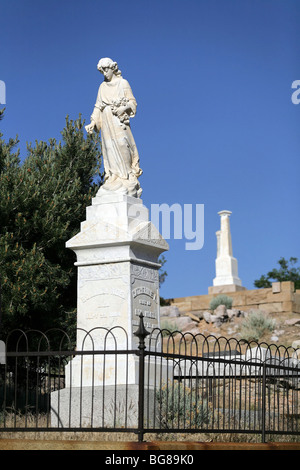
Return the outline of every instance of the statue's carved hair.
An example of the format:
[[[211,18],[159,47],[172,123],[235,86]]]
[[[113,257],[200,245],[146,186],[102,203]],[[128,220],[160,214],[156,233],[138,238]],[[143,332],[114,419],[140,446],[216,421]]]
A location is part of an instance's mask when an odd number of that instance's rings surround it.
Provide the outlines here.
[[[102,74],[103,72],[103,67],[108,67],[112,69],[115,75],[120,76],[121,76],[121,72],[118,68],[118,63],[109,58],[101,58],[98,63],[97,68]]]

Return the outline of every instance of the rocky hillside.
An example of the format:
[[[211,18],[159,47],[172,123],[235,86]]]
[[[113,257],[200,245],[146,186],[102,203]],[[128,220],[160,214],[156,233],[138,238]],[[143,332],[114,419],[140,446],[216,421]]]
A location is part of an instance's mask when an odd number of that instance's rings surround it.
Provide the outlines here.
[[[177,330],[182,333],[189,332],[193,334],[201,333],[205,335],[213,335],[217,337],[223,336],[227,338],[245,339],[250,340],[249,333],[249,328],[245,330],[245,326],[249,326],[251,317],[253,319],[253,312],[255,317],[255,311],[243,311],[234,308],[229,309],[224,305],[220,305],[213,311],[208,311],[193,313],[182,312],[175,306],[160,307],[161,327],[172,331]],[[254,339],[259,342],[271,343],[288,347],[300,348],[300,315],[294,316],[289,316],[267,315],[262,312],[256,312],[256,316],[251,324],[254,329],[250,335],[257,336]],[[261,326],[266,328],[262,328],[263,331],[254,331],[259,330]],[[258,325],[259,322],[264,325]],[[244,336],[248,334],[247,338]]]

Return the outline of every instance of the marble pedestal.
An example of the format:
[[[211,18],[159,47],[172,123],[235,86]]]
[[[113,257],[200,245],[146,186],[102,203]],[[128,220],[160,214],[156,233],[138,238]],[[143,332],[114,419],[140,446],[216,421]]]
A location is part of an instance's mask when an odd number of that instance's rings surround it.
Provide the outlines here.
[[[224,294],[242,291],[246,290],[246,288],[242,286],[234,284],[227,284],[223,285],[213,286],[208,287],[208,294]]]
[[[159,268],[158,257],[164,251],[168,250],[168,244],[149,220],[149,212],[140,199],[118,194],[109,194],[93,198],[92,205],[86,209],[86,221],[82,223],[80,232],[65,245],[76,253],[78,273],[77,331],[77,350],[98,349],[137,349],[138,341],[133,333],[137,330],[140,312],[144,313],[144,326],[150,331],[159,325]],[[137,373],[131,369],[130,383],[136,383]],[[136,359],[131,359],[131,366],[136,370]],[[75,382],[78,375],[73,373],[72,377]]]

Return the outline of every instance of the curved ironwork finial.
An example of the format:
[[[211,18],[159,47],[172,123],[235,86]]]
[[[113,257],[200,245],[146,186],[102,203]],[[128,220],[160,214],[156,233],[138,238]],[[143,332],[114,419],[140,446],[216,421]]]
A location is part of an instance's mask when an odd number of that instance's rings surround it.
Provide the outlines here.
[[[146,330],[143,319],[144,317],[142,311],[139,315],[140,320],[139,323],[138,330],[133,333],[139,340],[139,344],[138,349],[143,350],[141,349],[145,349],[145,339],[149,334],[150,336],[150,332]]]

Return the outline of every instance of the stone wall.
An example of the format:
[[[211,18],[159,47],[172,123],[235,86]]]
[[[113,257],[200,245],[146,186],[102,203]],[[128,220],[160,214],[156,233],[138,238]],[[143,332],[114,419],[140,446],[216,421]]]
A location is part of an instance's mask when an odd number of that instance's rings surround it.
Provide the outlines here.
[[[295,291],[293,282],[274,282],[270,288],[236,291],[238,292],[228,292],[227,295],[233,299],[233,308],[246,311],[253,309],[259,309],[269,314],[300,314],[300,290]],[[172,299],[171,304],[177,307],[182,313],[192,313],[196,315],[208,310],[210,305],[210,301],[220,294],[214,294],[186,297]]]

